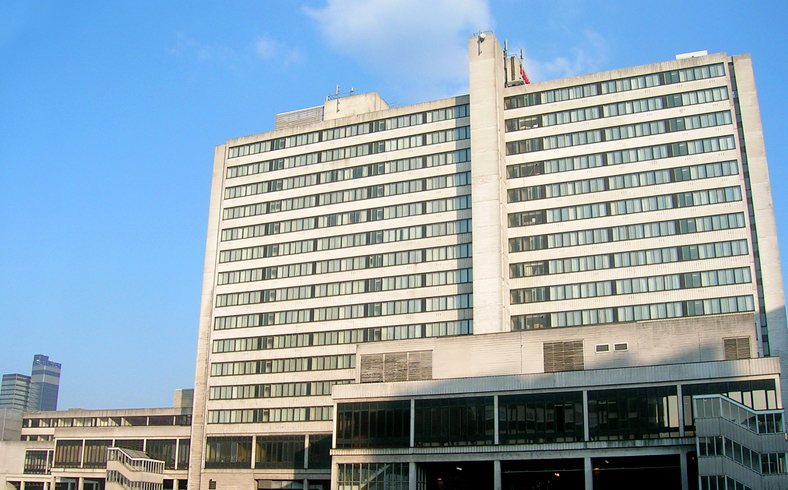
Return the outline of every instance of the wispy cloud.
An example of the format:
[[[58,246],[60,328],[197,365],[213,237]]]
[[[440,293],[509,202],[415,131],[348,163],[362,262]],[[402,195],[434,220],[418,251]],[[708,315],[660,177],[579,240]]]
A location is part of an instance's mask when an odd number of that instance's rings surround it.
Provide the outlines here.
[[[169,54],[176,56],[187,56],[194,57],[201,61],[225,61],[237,59],[238,55],[235,50],[222,46],[205,44],[181,32],[177,32],[175,45],[168,49]]]
[[[258,39],[255,45],[255,49],[258,56],[264,59],[280,62],[285,64],[300,63],[303,59],[302,53],[296,49],[288,47],[285,43],[274,40],[269,35],[264,35]]]
[[[545,60],[532,57],[526,50],[524,62],[526,70],[533,81],[540,81],[567,77],[590,73],[604,69],[608,54],[608,46],[603,36],[596,32],[587,30],[583,34],[582,41],[568,50],[571,55],[565,56],[560,56]]]
[[[352,57],[372,71],[403,81],[462,86],[467,85],[467,40],[475,31],[492,29],[493,20],[487,0],[432,0],[428,2],[421,0],[328,0],[323,8],[304,8],[305,13],[316,22],[323,36],[331,47],[338,52]]]
[[[242,61],[249,61],[255,59],[262,59],[268,62],[284,65],[289,65],[295,63],[300,63],[303,59],[301,52],[296,49],[288,47],[285,43],[274,40],[266,34],[262,35],[251,45],[239,50],[219,45],[206,44],[179,31],[176,35],[176,43],[167,51],[174,56],[190,57],[199,61],[232,64]]]

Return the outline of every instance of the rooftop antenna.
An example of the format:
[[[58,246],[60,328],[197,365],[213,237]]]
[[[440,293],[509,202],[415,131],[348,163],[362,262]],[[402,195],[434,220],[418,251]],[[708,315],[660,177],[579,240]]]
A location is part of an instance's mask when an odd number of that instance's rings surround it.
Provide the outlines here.
[[[504,58],[508,57],[507,56],[508,50],[508,41],[506,38],[504,41]]]
[[[335,93],[336,96],[339,96],[340,92],[340,85],[338,84],[336,84]]]
[[[524,58],[524,51],[522,47],[520,49],[520,59],[523,60]]]

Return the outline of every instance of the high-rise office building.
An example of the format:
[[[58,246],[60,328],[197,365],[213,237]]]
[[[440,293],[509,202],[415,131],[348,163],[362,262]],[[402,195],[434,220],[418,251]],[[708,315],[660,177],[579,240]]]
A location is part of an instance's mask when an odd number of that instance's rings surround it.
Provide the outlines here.
[[[61,368],[61,364],[51,361],[48,356],[39,354],[34,356],[31,374],[31,391],[27,410],[50,411],[57,410],[57,403]]]
[[[23,411],[27,409],[30,390],[30,376],[15,373],[10,374],[4,374],[2,377],[2,384],[0,387],[0,408],[10,409],[14,410]]]
[[[27,410],[52,411],[57,410],[57,401],[61,368],[61,364],[51,361],[47,355],[36,354],[34,357],[30,376],[19,374],[4,374],[2,380],[2,388],[0,392],[0,408],[6,408],[23,411]]]
[[[189,488],[415,489],[484,488],[614,488],[628,480],[646,488],[685,488],[699,480],[705,489],[732,484],[764,489],[786,477],[782,419],[788,340],[781,274],[763,138],[750,56],[694,53],[669,62],[529,84],[517,57],[509,57],[492,34],[480,34],[469,41],[470,94],[392,109],[375,93],[328,98],[323,106],[277,115],[274,131],[230,140],[216,147],[198,345]]]

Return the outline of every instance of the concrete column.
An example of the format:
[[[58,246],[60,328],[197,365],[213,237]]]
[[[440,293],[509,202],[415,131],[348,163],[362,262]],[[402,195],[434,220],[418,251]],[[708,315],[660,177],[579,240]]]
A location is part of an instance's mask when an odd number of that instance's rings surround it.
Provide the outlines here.
[[[593,467],[592,462],[590,457],[584,457],[584,468],[585,490],[593,490]]]
[[[585,389],[582,393],[583,395],[583,415],[584,437],[584,441],[590,441],[589,413],[588,393]]]
[[[678,404],[679,432],[679,437],[685,437],[684,413],[684,409],[682,388],[680,384],[677,386]]]
[[[80,477],[77,478],[77,490],[84,490],[84,478],[80,476]]]
[[[471,135],[472,187],[474,316],[473,334],[480,334],[510,331],[509,303],[509,261],[507,232],[505,154],[503,92],[505,83],[503,50],[494,35],[490,32],[484,36],[475,36],[469,39],[469,70]]]
[[[308,462],[309,458],[310,434],[306,434],[305,436],[304,447],[304,456],[303,467],[305,468],[309,468]],[[304,490],[307,490],[307,487],[305,485]],[[337,412],[332,412],[335,413]]]
[[[496,445],[500,444],[499,429],[500,429],[499,414],[499,399],[498,395],[494,395],[494,444]]]
[[[256,454],[256,436],[252,436],[251,451],[251,468],[255,468]]]
[[[21,480],[20,483],[20,490],[25,490],[25,483],[27,483],[23,480]]]
[[[410,399],[410,436],[409,447],[415,447],[415,399]]]
[[[330,490],[337,490],[338,486],[338,464],[332,462],[331,467],[331,473]]]
[[[303,487],[303,490],[308,490],[309,488],[309,480],[308,478],[304,478],[302,483]]]
[[[493,460],[493,490],[502,490],[501,465],[501,460]]]
[[[689,490],[688,473],[687,451],[683,451],[680,455],[680,464],[681,482],[681,486],[682,490]]]
[[[418,478],[416,462],[409,462],[409,471],[408,490],[417,490]]]

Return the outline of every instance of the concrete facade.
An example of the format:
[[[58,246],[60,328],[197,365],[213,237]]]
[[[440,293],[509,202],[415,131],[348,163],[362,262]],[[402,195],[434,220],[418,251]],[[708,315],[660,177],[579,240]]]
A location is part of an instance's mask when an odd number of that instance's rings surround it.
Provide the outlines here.
[[[473,484],[492,489],[524,484],[517,475],[570,472],[584,488],[612,486],[610,475],[636,471],[639,457],[654,456],[664,468],[675,468],[675,488],[685,488],[697,478],[706,485],[719,475],[698,473],[691,405],[706,379],[754,411],[783,409],[788,337],[767,164],[750,56],[692,54],[673,61],[532,84],[523,83],[518,59],[508,58],[492,33],[469,39],[469,95],[391,109],[376,93],[332,98],[322,106],[279,115],[275,131],[229,140],[215,151],[199,335],[189,482],[191,488],[410,488],[452,488],[446,462],[471,460],[488,479]],[[574,402],[584,415],[583,432],[571,442],[533,447],[500,442],[498,401],[558,396],[582,397]],[[442,397],[456,410],[464,403],[495,403],[495,421],[484,441],[427,442],[418,418]],[[658,422],[665,429],[657,435],[621,434],[596,420],[607,396],[638,397],[652,389],[661,403],[681,405]],[[370,446],[374,433],[349,434],[348,424],[390,402],[411,415],[410,436]],[[331,458],[323,441],[331,435]],[[768,475],[766,487],[780,477]]]
[[[183,404],[173,408],[112,410],[92,410],[72,409],[64,411],[30,411],[21,416],[21,434],[16,441],[3,441],[0,445],[0,481],[6,490],[102,490],[121,487],[133,490],[173,490],[186,489],[192,406]],[[177,390],[176,399],[187,402],[190,390]],[[116,448],[124,448],[119,454]]]

